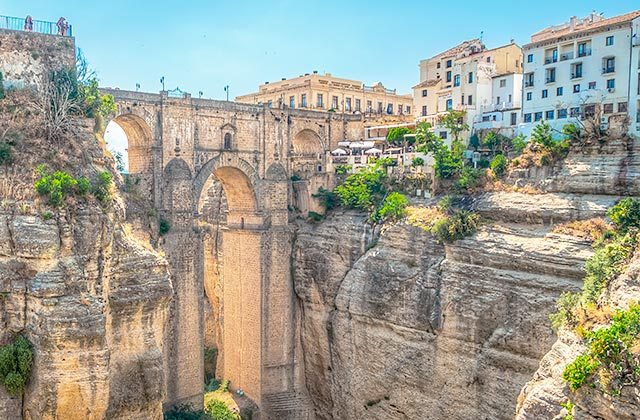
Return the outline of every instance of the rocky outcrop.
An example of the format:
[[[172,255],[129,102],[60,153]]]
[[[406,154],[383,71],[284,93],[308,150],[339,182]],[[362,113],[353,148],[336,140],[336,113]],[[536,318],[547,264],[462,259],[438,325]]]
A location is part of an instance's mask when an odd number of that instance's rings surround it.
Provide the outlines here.
[[[62,209],[54,209],[34,193],[35,165],[45,161],[52,167],[64,169],[73,175],[94,177],[97,170],[109,170],[110,166],[92,132],[90,121],[78,121],[77,135],[58,143],[53,152],[50,144],[42,139],[27,119],[24,126],[15,128],[21,140],[12,147],[12,163],[3,167],[0,176],[1,207],[0,212],[0,344],[5,344],[15,334],[24,334],[33,345],[34,365],[24,397],[9,396],[0,386],[0,419],[101,419],[162,418],[162,405],[165,394],[164,346],[166,317],[173,290],[166,261],[147,244],[138,241],[124,223],[124,205],[115,190],[113,204],[104,206],[92,197],[69,198]]]
[[[303,227],[298,233],[294,265],[296,289],[303,312],[302,333],[308,387],[320,418],[350,419],[483,418],[500,419],[512,418],[518,394],[556,339],[547,318],[561,292],[579,289],[583,274],[582,265],[592,252],[589,243],[572,237],[552,233],[547,214],[556,214],[554,221],[602,215],[609,198],[602,197],[580,200],[562,195],[536,195],[494,193],[480,197],[473,206],[494,220],[472,237],[443,246],[427,231],[403,223],[387,228],[376,242],[364,229],[361,217],[348,213],[335,214],[319,225]],[[531,200],[531,206],[521,204]]]

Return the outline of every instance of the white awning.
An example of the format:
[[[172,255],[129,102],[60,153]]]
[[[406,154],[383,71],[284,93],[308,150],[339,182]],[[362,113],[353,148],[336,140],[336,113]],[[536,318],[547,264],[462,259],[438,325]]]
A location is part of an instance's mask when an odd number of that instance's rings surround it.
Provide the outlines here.
[[[367,150],[363,153],[368,154],[378,154],[382,153],[382,150],[376,148],[372,148]]]
[[[353,149],[368,149],[374,147],[375,143],[374,141],[354,141],[350,142],[344,141],[346,142],[339,142],[338,145],[340,146],[347,147]]]
[[[340,148],[337,148],[330,153],[333,155],[346,155],[347,153],[344,149]]]

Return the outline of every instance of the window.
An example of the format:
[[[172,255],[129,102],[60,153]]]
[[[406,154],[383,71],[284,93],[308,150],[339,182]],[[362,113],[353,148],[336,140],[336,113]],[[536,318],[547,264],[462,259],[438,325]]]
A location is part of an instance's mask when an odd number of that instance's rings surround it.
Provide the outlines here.
[[[428,90],[427,89],[423,89],[422,92],[422,97],[427,97]]]
[[[460,74],[456,74],[454,77],[454,81],[453,83],[454,87],[460,86]]]
[[[452,66],[452,60],[447,60],[446,62],[446,66],[447,68],[451,68]]]
[[[550,68],[546,70],[546,83],[552,83],[556,81],[556,69],[554,68]]]
[[[224,137],[223,148],[226,150],[230,150],[232,147],[232,138],[231,133],[225,133]]]
[[[524,122],[526,123],[530,123],[532,120],[532,114],[530,113],[525,113],[524,116]]]
[[[542,91],[542,98],[547,98],[548,96],[548,91],[549,90],[545,89],[543,90]]]
[[[508,97],[508,103],[511,103],[512,101],[512,94],[509,94]]]
[[[307,106],[307,96],[306,94],[302,94],[301,97],[301,106],[302,108],[306,108]]]
[[[578,107],[573,107],[571,108],[570,109],[570,117],[576,118],[580,116],[580,108]]]
[[[347,111],[351,111],[351,108],[352,102],[351,98],[346,98],[345,110]]]
[[[271,108],[273,104],[272,100],[269,100],[267,104],[269,108]]]
[[[589,89],[591,90],[596,89],[596,82],[594,81],[590,82],[589,81],[588,88]]]
[[[546,111],[545,115],[545,119],[548,120],[553,120],[554,118],[554,114],[555,114],[554,110],[548,110],[550,111]]]
[[[383,111],[383,104],[382,102],[378,102],[377,107],[378,113],[382,113]]]
[[[615,57],[608,57],[603,59],[603,71],[602,69],[603,74],[613,73],[615,70]]]
[[[318,108],[322,108],[324,107],[323,100],[323,94],[317,94],[317,106]]]
[[[585,42],[583,42],[578,44],[578,57],[583,57],[589,55],[591,55],[591,50],[587,48],[587,43]]]
[[[565,108],[561,109],[558,109],[557,112],[557,118],[560,119],[566,119],[567,117],[567,109]]]
[[[491,63],[491,57],[490,56],[486,58],[486,62],[489,63]]]
[[[386,113],[390,115],[394,114],[393,113],[393,104],[391,103],[389,103],[386,108]]]
[[[446,82],[451,82],[452,80],[452,73],[451,71],[447,71],[446,74]]]
[[[406,106],[406,113],[409,114],[411,113],[411,106]]]
[[[583,114],[585,118],[595,117],[596,108],[596,105],[594,104],[590,104],[592,105],[585,105]]]
[[[444,140],[447,139],[447,133],[446,131],[443,131],[439,132],[439,134],[440,138]]]
[[[403,113],[403,108],[402,104],[399,104],[398,107],[398,115],[404,114]]]
[[[511,126],[515,126],[517,123],[517,113],[513,112],[510,115],[510,124]]]
[[[452,99],[447,99],[446,102],[446,110],[449,111],[453,109],[452,103]]]
[[[531,101],[532,99],[532,92],[527,92],[526,95],[526,99],[527,101]]]
[[[500,104],[501,102],[501,98],[502,97],[498,96],[496,98],[496,104]]]
[[[558,96],[562,96],[563,94],[563,87],[557,87],[556,91],[556,95]]]
[[[628,109],[627,102],[619,102],[618,105],[618,112],[620,113],[624,113],[628,112]]]
[[[361,111],[361,100],[359,99],[355,99],[355,111]]]
[[[533,63],[534,59],[534,55],[532,54],[528,54],[527,58],[527,62],[529,63]]]
[[[295,96],[290,96],[289,99],[289,107],[291,108],[295,108]]]
[[[365,111],[370,112],[372,112],[373,111],[372,106],[372,102],[371,100],[367,100],[367,110]]]
[[[469,84],[473,83],[474,79],[474,75],[473,72],[469,72],[468,75],[468,82]]]
[[[614,36],[607,36],[606,39],[606,46],[612,46],[614,43]]]
[[[542,120],[543,113],[541,112],[536,112],[534,116],[534,119],[536,122]]]
[[[437,62],[436,67],[436,68],[440,69],[438,68],[441,68],[441,63],[439,62]]]
[[[607,89],[614,89],[615,87],[615,79],[608,79],[606,83]]]
[[[580,84],[577,84],[573,85],[573,93],[579,93],[580,91]]]
[[[603,104],[603,113],[606,114],[611,114],[613,113],[614,105],[613,103],[605,103],[607,104]]]
[[[527,72],[524,76],[524,80],[525,87],[533,87],[534,85],[534,73],[532,72],[528,73]]]
[[[425,105],[426,106],[422,106],[422,114],[420,115],[425,116],[427,115],[427,106]]]
[[[506,87],[506,79],[502,79],[499,81],[499,85],[502,89],[502,87]]]
[[[331,104],[332,109],[337,110],[338,108],[338,96],[332,96],[332,106]]]
[[[583,77],[583,64],[581,63],[576,63],[572,65],[571,76],[572,79],[579,78]]]
[[[474,96],[470,95],[469,94],[467,104],[469,105],[473,105],[473,97]]]

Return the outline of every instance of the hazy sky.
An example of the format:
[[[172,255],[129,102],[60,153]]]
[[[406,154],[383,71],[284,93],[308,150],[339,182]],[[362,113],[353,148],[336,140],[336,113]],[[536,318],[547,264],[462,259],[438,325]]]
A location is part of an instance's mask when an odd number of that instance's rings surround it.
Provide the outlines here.
[[[311,3],[286,0],[243,1],[189,0],[178,1],[104,0],[97,2],[85,0],[0,0],[0,15],[19,16],[32,15],[34,19],[55,21],[62,15],[72,24],[77,43],[99,75],[102,85],[134,90],[138,82],[142,90],[156,92],[161,88],[159,78],[164,75],[168,90],[177,86],[195,95],[202,90],[205,97],[224,98],[223,86],[230,85],[231,97],[254,91],[260,83],[292,77],[315,70],[364,81],[368,84],[378,81],[405,94],[418,82],[418,62],[463,40],[479,36],[484,30],[484,41],[489,48],[508,43],[512,37],[520,45],[528,41],[530,34],[546,26],[563,22],[573,15],[584,16],[594,9],[611,16],[640,8],[638,1],[586,1],[582,0],[546,1],[456,1],[431,3],[426,1],[342,1],[324,0]]]

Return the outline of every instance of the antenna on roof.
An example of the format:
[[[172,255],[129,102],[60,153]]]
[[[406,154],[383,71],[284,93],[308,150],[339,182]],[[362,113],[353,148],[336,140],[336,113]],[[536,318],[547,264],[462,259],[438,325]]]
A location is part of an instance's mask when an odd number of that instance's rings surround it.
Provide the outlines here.
[[[483,37],[484,31],[481,31],[480,34],[480,41],[482,44],[483,40]]]

